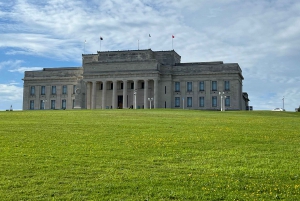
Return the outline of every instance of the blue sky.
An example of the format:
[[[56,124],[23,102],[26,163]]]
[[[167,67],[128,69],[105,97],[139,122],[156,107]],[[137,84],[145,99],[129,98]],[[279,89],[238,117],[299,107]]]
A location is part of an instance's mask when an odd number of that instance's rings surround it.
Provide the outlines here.
[[[270,110],[276,107],[282,107],[284,96],[285,109],[292,111],[300,105],[300,1],[290,0],[254,0],[250,1],[238,0],[127,0],[43,0],[13,0],[6,2],[0,1],[0,110],[9,109],[11,104],[16,109],[22,109],[23,79],[25,70],[35,70],[47,67],[76,67],[81,66],[81,53],[95,53],[100,50],[99,37],[104,37],[101,46],[101,51],[126,50],[137,49],[139,39],[139,49],[166,50],[172,49],[172,40],[170,36],[174,35],[174,48],[182,57],[182,62],[211,61],[223,61],[227,63],[238,63],[242,69],[244,78],[243,91],[248,92],[251,105],[257,110]],[[149,33],[151,37],[149,42]]]

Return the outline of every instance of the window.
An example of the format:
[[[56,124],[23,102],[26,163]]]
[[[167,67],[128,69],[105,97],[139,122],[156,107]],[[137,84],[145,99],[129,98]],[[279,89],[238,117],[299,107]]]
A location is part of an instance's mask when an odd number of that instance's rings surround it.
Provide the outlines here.
[[[192,107],[192,97],[187,97],[187,107]]]
[[[134,83],[132,81],[131,85],[131,89],[134,89]]]
[[[225,105],[226,107],[230,107],[230,96],[226,96],[225,101]]]
[[[199,107],[204,107],[204,97],[199,97]]]
[[[212,91],[217,91],[217,81],[212,81]]]
[[[30,100],[30,110],[34,110],[34,100]]]
[[[55,109],[55,100],[51,100],[51,109]]]
[[[144,82],[141,82],[141,89],[144,89]]]
[[[56,86],[52,86],[52,95],[56,95]]]
[[[62,93],[65,94],[67,94],[67,85],[63,85],[63,89]]]
[[[114,87],[112,82],[110,85],[110,89],[113,90],[113,86]]]
[[[230,82],[229,81],[225,81],[224,85],[225,83],[225,91],[229,91],[230,89]]]
[[[31,86],[30,91],[30,95],[35,95],[35,87],[33,86]]]
[[[66,100],[64,98],[62,101],[62,109],[66,109]]]
[[[72,107],[74,110],[75,104],[75,99],[73,99],[72,103]]]
[[[124,88],[124,84],[123,83],[119,83],[122,84],[120,86],[122,90]]]
[[[217,107],[217,96],[213,96],[212,99],[212,107]]]
[[[200,81],[199,84],[199,91],[204,91],[204,81]]]
[[[180,97],[175,97],[175,107],[180,107]]]
[[[45,109],[45,101],[44,100],[40,100],[40,108],[41,110]]]
[[[190,92],[192,91],[192,82],[187,82],[187,91]]]
[[[73,94],[77,93],[76,92],[76,85],[73,85]]]
[[[41,95],[45,95],[45,86],[41,86]]]
[[[180,92],[180,82],[175,82],[175,92]]]

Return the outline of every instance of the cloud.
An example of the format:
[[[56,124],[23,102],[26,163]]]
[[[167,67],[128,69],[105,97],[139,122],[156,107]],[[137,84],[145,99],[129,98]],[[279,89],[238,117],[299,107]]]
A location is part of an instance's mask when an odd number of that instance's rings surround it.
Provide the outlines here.
[[[0,96],[2,101],[0,102],[9,102],[19,100],[17,101],[22,101],[23,93],[23,87],[16,86],[15,84],[0,84]]]
[[[25,61],[19,60],[8,60],[10,61],[6,61],[0,62],[0,70],[6,68],[13,68],[18,67]]]
[[[25,71],[32,71],[41,70],[44,68],[40,67],[21,67],[14,69],[8,71],[10,72],[18,72],[23,74]]]

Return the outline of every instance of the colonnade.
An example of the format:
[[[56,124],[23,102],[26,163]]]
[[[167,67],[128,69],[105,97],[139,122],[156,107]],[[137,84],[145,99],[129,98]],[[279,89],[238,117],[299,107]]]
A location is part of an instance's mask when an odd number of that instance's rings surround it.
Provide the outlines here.
[[[101,101],[101,109],[105,109],[109,108],[114,109],[120,108],[118,106],[118,96],[123,95],[122,105],[124,109],[127,108],[128,102],[128,93],[133,94],[133,100],[132,104],[133,108],[137,108],[136,104],[138,104],[134,100],[142,98],[141,91],[143,89],[143,103],[144,109],[149,109],[149,102],[147,98],[153,98],[153,102],[154,108],[158,108],[158,79],[149,79],[119,80],[115,79],[111,80],[89,80],[85,79],[86,86],[87,92],[87,109],[96,109],[96,104],[97,106],[98,101]],[[101,100],[97,100],[97,83],[102,84],[102,91]],[[153,93],[152,97],[149,96],[149,81],[153,80]],[[111,103],[107,102],[108,90],[112,90]],[[139,88],[138,87],[138,82],[140,81],[144,82],[144,86]],[[133,80],[133,89],[128,87],[129,80],[131,84]],[[123,83],[123,87],[118,89],[118,82]],[[108,82],[112,84],[112,87],[108,86]],[[122,94],[120,94],[120,90],[122,90]]]

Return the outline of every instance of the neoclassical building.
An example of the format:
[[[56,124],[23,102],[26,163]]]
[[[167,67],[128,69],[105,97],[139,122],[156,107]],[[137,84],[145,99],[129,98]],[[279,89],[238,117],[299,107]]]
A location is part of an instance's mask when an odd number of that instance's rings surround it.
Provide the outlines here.
[[[95,54],[82,54],[82,67],[50,68],[45,68],[39,71],[26,71],[24,77],[23,106],[23,110],[58,109],[121,109],[134,108],[138,109],[159,108],[197,109],[210,110],[220,110],[221,106],[221,100],[220,91],[223,96],[223,106],[228,110],[245,110],[248,106],[249,99],[247,93],[243,92],[243,80],[242,71],[238,63],[223,63],[222,61],[206,62],[181,63],[181,56],[177,54],[174,50],[168,51],[155,51],[149,50],[113,51],[102,51]]]

